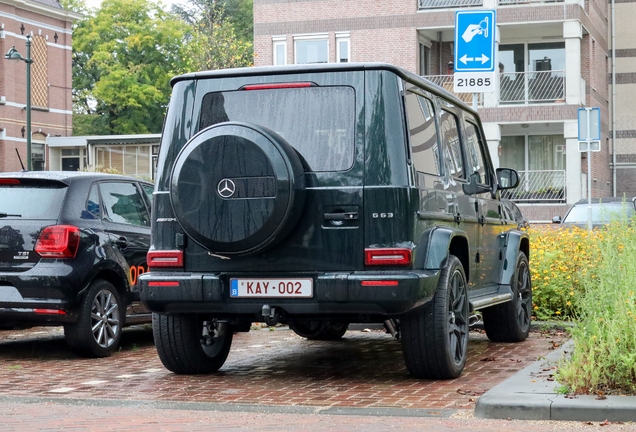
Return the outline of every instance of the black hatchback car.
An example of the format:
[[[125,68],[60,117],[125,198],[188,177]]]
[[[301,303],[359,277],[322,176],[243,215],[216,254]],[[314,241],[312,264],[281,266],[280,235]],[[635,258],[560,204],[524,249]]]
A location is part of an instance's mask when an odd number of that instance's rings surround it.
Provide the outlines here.
[[[152,243],[148,256],[149,272],[140,277],[140,297],[153,312],[155,343],[164,366],[177,373],[204,373],[219,370],[227,357],[234,331],[249,331],[251,321],[286,322],[297,333],[312,339],[337,339],[345,333],[349,322],[383,322],[392,334],[401,336],[407,369],[419,378],[454,378],[462,372],[466,358],[470,311],[482,309],[487,336],[494,341],[518,341],[526,339],[530,327],[532,296],[528,259],[530,250],[528,238],[500,201],[500,190],[517,186],[518,174],[511,169],[493,169],[478,114],[452,94],[414,74],[386,64],[328,64],[227,70],[197,73],[176,77],[162,138],[154,203]]]
[[[106,174],[75,172],[21,172],[0,174],[0,328],[22,328],[39,325],[63,325],[67,342],[78,353],[89,356],[106,357],[118,347],[123,325],[150,321],[150,315],[132,291],[140,275],[147,271],[146,258],[150,240],[150,213],[153,184],[130,177]]]

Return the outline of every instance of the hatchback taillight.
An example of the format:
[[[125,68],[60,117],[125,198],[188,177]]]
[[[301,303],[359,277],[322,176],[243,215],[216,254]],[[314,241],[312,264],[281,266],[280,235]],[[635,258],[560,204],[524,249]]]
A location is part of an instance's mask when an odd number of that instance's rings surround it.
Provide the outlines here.
[[[78,249],[80,237],[80,232],[79,227],[63,225],[46,227],[41,233],[35,245],[35,252],[44,258],[75,258]]]
[[[149,251],[147,254],[147,264],[149,268],[158,267],[183,267],[183,250],[170,250],[168,251]]]
[[[412,258],[412,254],[410,249],[400,248],[387,248],[385,249],[365,249],[365,265],[369,266],[382,265],[407,265],[411,264]]]

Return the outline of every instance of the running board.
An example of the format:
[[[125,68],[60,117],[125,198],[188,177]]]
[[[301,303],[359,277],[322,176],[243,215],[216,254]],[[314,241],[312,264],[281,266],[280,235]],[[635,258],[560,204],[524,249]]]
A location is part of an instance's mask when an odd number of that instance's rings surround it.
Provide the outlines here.
[[[500,285],[499,292],[492,296],[480,297],[469,301],[470,309],[472,311],[481,309],[503,303],[505,303],[512,300],[512,293],[509,285]]]

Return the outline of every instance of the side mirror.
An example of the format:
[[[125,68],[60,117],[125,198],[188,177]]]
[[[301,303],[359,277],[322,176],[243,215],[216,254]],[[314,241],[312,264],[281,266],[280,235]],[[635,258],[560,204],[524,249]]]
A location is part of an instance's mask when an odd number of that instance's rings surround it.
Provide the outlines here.
[[[518,173],[514,169],[506,168],[497,168],[496,172],[498,184],[500,189],[512,189],[516,188],[519,184],[520,179]]]
[[[552,218],[552,223],[554,224],[558,224],[562,223],[562,219],[561,216],[556,216]]]

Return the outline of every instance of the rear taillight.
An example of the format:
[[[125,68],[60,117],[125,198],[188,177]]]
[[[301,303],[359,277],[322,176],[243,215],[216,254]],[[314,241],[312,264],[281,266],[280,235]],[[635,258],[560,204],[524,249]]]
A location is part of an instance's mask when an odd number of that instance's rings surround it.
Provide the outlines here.
[[[34,314],[35,313],[42,314],[53,314],[64,315],[67,313],[66,312],[62,310],[50,309],[33,309]]]
[[[0,179],[0,184],[20,184],[20,181],[17,179]]]
[[[44,258],[75,258],[78,249],[80,237],[80,232],[79,227],[63,225],[46,227],[41,233],[35,245],[35,252]]]
[[[171,251],[149,251],[147,254],[147,264],[149,268],[164,267],[183,267],[183,251],[179,250],[173,250]]]
[[[384,249],[365,249],[365,265],[369,266],[384,265],[409,265],[412,261],[412,254],[410,249],[398,248],[388,248]]]

